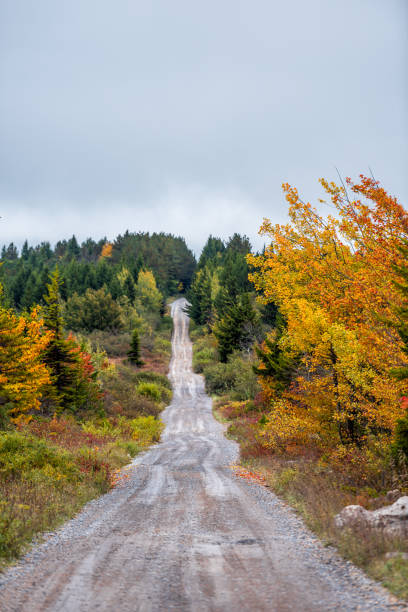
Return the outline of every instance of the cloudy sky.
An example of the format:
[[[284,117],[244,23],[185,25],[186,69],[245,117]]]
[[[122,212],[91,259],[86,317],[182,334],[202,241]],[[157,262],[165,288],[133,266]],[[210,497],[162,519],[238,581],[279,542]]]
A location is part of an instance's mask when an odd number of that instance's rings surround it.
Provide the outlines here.
[[[48,240],[52,242],[75,233],[79,238],[113,236],[122,231],[166,231],[182,235],[197,252],[210,233],[225,237],[236,231],[248,234],[256,247],[262,243],[256,233],[264,215],[278,222],[285,219],[286,204],[281,191],[282,181],[297,185],[307,200],[319,197],[317,177],[336,178],[336,166],[344,176],[355,176],[371,167],[376,177],[408,206],[407,73],[408,2],[404,0],[144,0],[0,0],[0,243]]]

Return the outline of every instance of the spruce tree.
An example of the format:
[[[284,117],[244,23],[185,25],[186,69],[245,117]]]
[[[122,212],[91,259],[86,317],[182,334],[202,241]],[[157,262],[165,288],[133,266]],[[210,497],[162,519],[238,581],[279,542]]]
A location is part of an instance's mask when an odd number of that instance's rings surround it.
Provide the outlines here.
[[[278,394],[283,392],[289,385],[299,360],[295,357],[289,355],[280,347],[280,340],[284,331],[284,326],[280,320],[273,339],[267,338],[264,341],[264,348],[259,346],[255,347],[256,353],[260,361],[259,366],[253,366],[254,372],[259,376],[272,378],[275,388]]]
[[[255,340],[258,330],[258,320],[257,315],[251,303],[249,294],[243,294],[227,308],[213,329],[218,342],[218,349],[221,362],[226,362],[229,355],[235,350],[248,350]]]
[[[399,322],[397,328],[398,333],[403,343],[402,351],[408,358],[408,268],[408,264],[393,267],[400,279],[395,283],[402,295],[406,299],[405,305],[397,309],[397,314],[399,318]],[[397,421],[393,449],[397,456],[401,451],[408,459],[408,407],[406,415]],[[400,380],[408,379],[408,365],[392,369],[391,373],[394,377]],[[408,263],[408,241],[398,248]]]
[[[199,325],[206,325],[211,328],[213,321],[213,313],[212,290],[211,278],[210,273],[206,266],[197,273],[188,294],[189,305],[186,309],[187,313],[193,321]]]
[[[130,346],[130,349],[127,354],[130,362],[140,368],[145,363],[141,360],[140,353],[140,343],[138,330],[134,328],[132,335]]]
[[[72,404],[76,379],[76,366],[78,360],[76,354],[72,350],[72,344],[65,339],[60,294],[61,279],[58,267],[50,274],[50,283],[47,284],[47,292],[44,296],[45,305],[44,308],[44,325],[46,329],[52,331],[53,335],[51,340],[45,351],[44,359],[51,373],[51,379],[52,383],[47,390],[47,398],[54,408],[73,408]]]
[[[132,304],[134,303],[136,296],[136,291],[134,282],[130,274],[126,276],[124,283],[123,289],[125,294],[129,299]]]

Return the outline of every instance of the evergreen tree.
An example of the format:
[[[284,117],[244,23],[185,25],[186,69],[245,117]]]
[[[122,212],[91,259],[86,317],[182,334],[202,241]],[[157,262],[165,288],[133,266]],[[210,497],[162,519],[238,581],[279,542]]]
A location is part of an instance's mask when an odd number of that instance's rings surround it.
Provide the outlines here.
[[[226,362],[229,355],[235,350],[248,350],[253,343],[259,332],[259,324],[257,315],[251,303],[249,294],[243,294],[234,302],[226,310],[216,324],[214,328],[214,333],[218,342],[218,349],[221,362]]]
[[[36,298],[36,289],[37,285],[36,276],[32,272],[26,282],[24,288],[23,294],[21,298],[20,303],[21,308],[28,310],[31,306],[35,304]]]
[[[197,269],[202,269],[208,264],[218,265],[216,264],[220,262],[221,257],[225,250],[225,246],[223,241],[219,238],[210,235],[202,251],[197,265]]]
[[[23,260],[27,260],[29,256],[29,249],[27,240],[26,239],[23,245],[21,253],[21,257]]]
[[[127,354],[128,356],[128,360],[137,367],[141,367],[145,363],[141,360],[140,353],[140,343],[138,330],[134,329],[133,331],[130,345],[130,349]]]
[[[210,328],[213,321],[212,285],[211,278],[208,268],[203,268],[197,272],[194,280],[188,295],[189,305],[186,309],[187,314],[191,317],[193,321],[199,325],[206,325]]]
[[[125,279],[123,289],[125,294],[129,299],[132,305],[136,297],[136,291],[134,282],[130,274],[128,274]]]
[[[271,378],[275,389],[278,394],[282,393],[289,385],[299,360],[294,357],[289,355],[281,348],[280,343],[284,330],[284,326],[281,321],[279,325],[276,329],[275,338],[265,338],[262,346],[255,347],[256,353],[260,361],[259,366],[253,366],[254,372],[259,376],[266,378]]]
[[[61,277],[57,267],[50,276],[50,281],[47,285],[47,293],[44,297],[45,304],[44,309],[44,324],[46,329],[52,332],[52,337],[45,351],[44,357],[51,374],[51,383],[47,390],[47,398],[54,408],[72,408],[73,391],[75,387],[76,377],[75,367],[77,364],[77,357],[72,351],[72,346],[66,340],[64,336],[63,321],[60,294]]]
[[[68,240],[67,245],[67,254],[69,258],[77,258],[80,254],[80,248],[76,238],[74,234],[71,239]]]
[[[408,357],[408,263],[394,268],[401,280],[395,283],[398,288],[405,299],[405,305],[397,309],[399,320],[397,328],[398,333],[403,343],[402,351]],[[401,451],[408,459],[408,402],[406,402],[407,410],[406,415],[397,421],[393,449],[397,456]],[[391,375],[400,380],[408,379],[408,365],[392,369]],[[402,244],[399,249],[407,262],[408,262],[408,242]]]

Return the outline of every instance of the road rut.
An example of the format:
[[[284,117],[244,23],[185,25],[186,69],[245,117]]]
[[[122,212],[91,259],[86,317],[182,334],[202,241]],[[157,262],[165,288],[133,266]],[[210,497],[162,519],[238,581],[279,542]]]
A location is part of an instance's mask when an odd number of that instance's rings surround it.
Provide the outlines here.
[[[382,588],[349,563],[339,558],[335,551],[325,548],[304,526],[295,513],[269,491],[258,485],[250,485],[235,476],[229,465],[238,459],[238,446],[223,436],[223,427],[212,417],[211,400],[205,393],[203,379],[192,371],[192,347],[188,333],[188,318],[183,311],[185,300],[179,299],[171,306],[174,325],[170,377],[174,391],[173,401],[163,414],[166,427],[160,443],[138,457],[127,470],[129,478],[110,493],[87,505],[79,515],[34,548],[20,563],[3,574],[0,580],[0,609],[6,611],[147,611],[271,611],[389,610],[396,605]]]

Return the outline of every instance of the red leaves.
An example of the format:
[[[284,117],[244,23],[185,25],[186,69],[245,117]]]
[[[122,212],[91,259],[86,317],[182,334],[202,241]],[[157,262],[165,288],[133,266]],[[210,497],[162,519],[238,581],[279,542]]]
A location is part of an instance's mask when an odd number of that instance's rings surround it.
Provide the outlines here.
[[[265,485],[266,481],[264,477],[259,473],[249,470],[239,465],[234,464],[229,466],[233,471],[235,475],[239,477],[244,479],[251,484]]]

